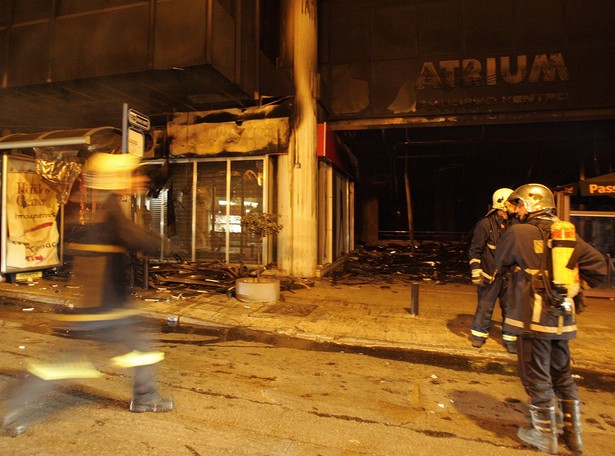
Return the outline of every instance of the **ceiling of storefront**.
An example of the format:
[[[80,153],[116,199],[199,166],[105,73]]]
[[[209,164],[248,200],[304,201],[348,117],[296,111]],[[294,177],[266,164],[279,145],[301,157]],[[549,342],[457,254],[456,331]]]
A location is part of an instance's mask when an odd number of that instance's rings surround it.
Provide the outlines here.
[[[101,126],[121,127],[123,103],[127,103],[129,107],[150,116],[153,125],[165,125],[167,114],[176,111],[194,111],[243,106],[250,101],[248,96],[208,66],[152,71],[101,78],[88,79],[0,90],[0,126],[3,134],[15,132],[35,132],[59,129],[90,128]]]
[[[382,230],[407,229],[407,197],[405,180],[407,176],[410,187],[416,229],[426,231],[467,231],[485,211],[495,190],[502,187],[515,188],[525,183],[538,182],[553,188],[612,171],[615,167],[613,151],[615,147],[615,121],[588,121],[411,128],[401,128],[342,131],[337,133],[359,159],[359,175],[358,198],[362,199],[371,195],[378,197],[380,202],[380,225]],[[600,200],[590,204],[601,204]]]

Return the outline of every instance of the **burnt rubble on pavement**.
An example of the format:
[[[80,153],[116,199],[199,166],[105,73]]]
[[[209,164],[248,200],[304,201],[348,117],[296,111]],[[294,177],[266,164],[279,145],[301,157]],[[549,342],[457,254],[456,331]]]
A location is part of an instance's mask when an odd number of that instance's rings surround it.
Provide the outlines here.
[[[184,261],[168,262],[149,262],[147,275],[142,268],[137,268],[135,274],[136,278],[140,277],[147,281],[147,288],[143,286],[143,279],[140,284],[143,288],[159,292],[168,292],[177,298],[186,298],[206,294],[221,293],[230,296],[234,293],[236,279],[250,277],[256,277],[256,268],[251,269],[244,265],[234,266],[228,265],[218,260],[193,262]],[[280,277],[280,289],[284,291],[313,286],[313,281]],[[265,271],[267,267],[261,267],[261,275]]]
[[[428,282],[437,284],[452,283],[469,283],[467,259],[467,245],[460,242],[428,241],[417,241],[413,250],[411,245],[391,242],[386,245],[370,246],[360,246],[349,254],[346,260],[326,275],[334,285],[380,284],[385,285],[397,282]],[[135,286],[135,298],[164,301],[170,297],[178,299],[187,298],[208,294],[225,294],[230,297],[234,295],[236,279],[247,277],[256,277],[256,268],[250,268],[243,264],[237,265],[228,265],[218,260],[192,262],[178,259],[173,261],[143,260],[137,261],[129,273]],[[277,277],[280,281],[281,292],[313,287],[315,283],[312,279],[285,277]],[[45,271],[45,278],[71,286],[70,261],[62,266]],[[269,265],[261,268],[261,274],[268,269]]]
[[[411,245],[391,243],[377,246],[363,246],[350,253],[348,261],[331,273],[333,283],[352,285],[374,283],[391,283],[396,281],[415,282],[430,282],[438,284],[449,283],[470,283],[468,274],[467,245],[461,242],[427,241],[417,241],[413,250]]]
[[[190,262],[179,259],[172,261],[149,260],[146,267],[146,260],[141,259],[135,262],[133,267],[127,273],[131,278],[133,285],[133,296],[137,298],[152,301],[165,301],[171,298],[178,299],[188,298],[210,294],[225,294],[230,297],[234,294],[236,279],[247,277],[256,277],[256,268],[251,269],[244,265],[234,266],[228,265],[218,260]],[[81,287],[78,280],[72,280],[70,258],[62,266],[49,269],[44,271],[44,278],[54,283],[53,287],[58,291],[60,287],[69,288],[78,294]],[[314,280],[285,277],[277,277],[280,281],[280,291],[292,291],[298,289],[314,287]],[[19,284],[34,286],[38,284],[34,281],[30,280]],[[261,275],[269,266],[261,267]]]
[[[137,268],[135,276],[147,281],[147,287],[159,291],[184,291],[188,293],[195,292],[226,293],[234,284],[236,279],[242,276],[242,267],[231,267],[218,261],[206,262],[193,262],[182,261],[178,262],[150,262],[147,274]]]

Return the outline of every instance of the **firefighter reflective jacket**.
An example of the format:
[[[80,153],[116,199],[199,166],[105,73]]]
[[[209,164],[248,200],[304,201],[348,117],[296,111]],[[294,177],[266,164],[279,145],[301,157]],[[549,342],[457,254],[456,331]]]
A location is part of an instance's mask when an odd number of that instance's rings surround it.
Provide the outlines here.
[[[494,210],[478,221],[473,230],[473,235],[470,247],[468,252],[469,262],[471,270],[481,269],[484,277],[488,282],[492,282],[496,271],[495,262],[495,256],[496,246],[506,227],[507,220],[498,214],[498,210]]]
[[[546,244],[551,225],[558,218],[542,215],[531,219],[527,222],[510,226],[506,231],[499,242],[495,260],[497,269],[503,271],[508,269],[512,271],[509,291],[512,295],[509,301],[509,308],[504,323],[504,330],[517,334],[530,334],[535,338],[568,340],[576,336],[576,323],[575,308],[569,313],[555,307],[546,287],[544,287],[543,276],[544,249],[549,247]],[[578,267],[581,278],[593,287],[605,281],[607,272],[604,256],[597,250],[577,236],[576,246],[578,258]]]

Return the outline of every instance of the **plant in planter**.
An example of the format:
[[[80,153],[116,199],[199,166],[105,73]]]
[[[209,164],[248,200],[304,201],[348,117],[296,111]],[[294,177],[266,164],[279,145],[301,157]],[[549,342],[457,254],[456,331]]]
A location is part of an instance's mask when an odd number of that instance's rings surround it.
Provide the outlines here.
[[[277,301],[279,298],[280,285],[279,280],[272,278],[260,278],[261,264],[261,248],[260,244],[257,253],[257,270],[256,279],[250,277],[237,279],[235,293],[238,300],[249,302],[266,302]],[[242,217],[241,225],[244,229],[260,239],[261,241],[267,236],[279,233],[283,226],[278,223],[279,216],[275,214],[254,212],[250,212]]]
[[[258,212],[249,212],[242,217],[241,224],[243,228],[257,237],[262,241],[267,236],[280,233],[278,232],[284,227],[278,223],[279,215],[275,214]],[[257,282],[260,282],[261,260],[261,250],[259,245],[257,253]]]

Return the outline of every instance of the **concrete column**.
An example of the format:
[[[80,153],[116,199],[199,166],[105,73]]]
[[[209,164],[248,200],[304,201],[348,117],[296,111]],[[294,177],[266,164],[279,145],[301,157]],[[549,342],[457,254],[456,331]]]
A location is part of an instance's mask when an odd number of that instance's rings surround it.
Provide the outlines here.
[[[288,156],[279,160],[279,211],[282,216],[281,223],[285,226],[278,237],[278,264],[282,272],[298,277],[312,277],[316,276],[317,258],[317,182],[318,178],[317,159],[317,113],[316,109],[317,79],[317,21],[316,0],[289,0],[287,39],[290,43],[289,56],[292,60],[294,92],[294,112]]]
[[[366,246],[373,246],[378,245],[379,237],[379,202],[377,196],[368,196],[362,201],[361,210],[361,237]]]

